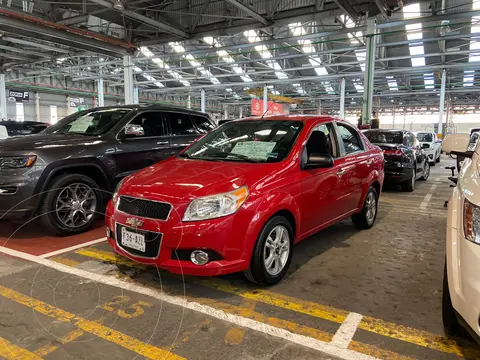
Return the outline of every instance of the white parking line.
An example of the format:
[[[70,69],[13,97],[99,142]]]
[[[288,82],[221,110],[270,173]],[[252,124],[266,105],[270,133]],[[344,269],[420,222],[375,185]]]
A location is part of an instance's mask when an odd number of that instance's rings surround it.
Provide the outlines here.
[[[428,193],[427,193],[419,207],[420,209],[424,210],[427,208],[428,204],[430,201],[437,186],[436,184],[433,184],[430,189]],[[435,181],[439,181],[440,179],[441,178],[436,178]]]
[[[349,313],[335,334],[330,344],[346,349],[349,345],[361,321],[363,316],[360,314],[351,312],[353,313]]]
[[[157,290],[137,285],[133,283],[129,283],[111,276],[102,275],[77,268],[70,267],[44,258],[0,246],[0,252],[15,257],[42,265],[59,271],[107,285],[112,286],[151,297],[164,302],[198,312],[217,319],[231,323],[237,327],[247,328],[274,337],[287,340],[293,343],[315,350],[320,351],[328,355],[346,360],[380,360],[380,359],[351,350],[340,347],[334,344],[325,342],[306,336],[293,333],[287,330],[282,329],[257,321],[228,313],[224,311],[176,296],[168,295]]]
[[[80,244],[65,248],[55,251],[41,255],[39,257],[46,258],[59,255],[65,253],[85,247],[97,244],[106,241],[107,239],[106,237],[94,240]]]

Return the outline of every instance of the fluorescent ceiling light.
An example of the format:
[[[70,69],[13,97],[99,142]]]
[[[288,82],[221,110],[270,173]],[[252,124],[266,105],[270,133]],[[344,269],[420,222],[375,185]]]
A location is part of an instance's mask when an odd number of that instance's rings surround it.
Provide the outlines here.
[[[163,61],[162,59],[158,58],[152,58],[154,54],[148,47],[144,46],[143,45],[140,49],[141,53],[145,56],[151,58],[151,61],[161,68],[166,69],[169,74],[174,78],[178,80],[182,85],[186,86],[190,86],[190,82],[183,80],[182,76],[176,72],[172,70],[170,70],[170,66]],[[163,84],[158,81],[154,77],[150,77],[152,78],[148,80],[154,81],[154,84],[159,87],[165,87]],[[141,75],[145,78],[147,77],[143,75]]]

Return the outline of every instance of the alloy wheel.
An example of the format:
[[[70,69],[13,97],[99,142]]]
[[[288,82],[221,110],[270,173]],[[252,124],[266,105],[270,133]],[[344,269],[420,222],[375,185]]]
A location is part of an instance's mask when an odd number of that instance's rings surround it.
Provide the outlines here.
[[[367,196],[366,203],[366,219],[369,225],[370,225],[374,222],[377,210],[377,200],[375,194],[371,191],[370,191]]]
[[[57,198],[55,205],[56,214],[61,223],[66,226],[72,228],[78,228],[88,223],[94,216],[97,206],[97,196],[91,187],[83,183],[74,183],[62,189]]]
[[[270,232],[265,243],[264,250],[264,266],[269,275],[276,276],[284,269],[289,257],[290,249],[290,236],[288,230],[282,225],[277,225]]]

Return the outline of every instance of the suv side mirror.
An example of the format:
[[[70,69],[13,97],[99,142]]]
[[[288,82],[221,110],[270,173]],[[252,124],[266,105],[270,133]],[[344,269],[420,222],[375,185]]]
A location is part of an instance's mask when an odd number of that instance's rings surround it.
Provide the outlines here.
[[[144,136],[144,128],[140,125],[129,124],[125,126],[124,133],[125,137],[135,137]]]
[[[326,168],[332,167],[334,164],[334,160],[332,156],[325,154],[316,154],[314,153],[309,156],[307,161],[304,163],[302,168],[305,170],[309,169]]]

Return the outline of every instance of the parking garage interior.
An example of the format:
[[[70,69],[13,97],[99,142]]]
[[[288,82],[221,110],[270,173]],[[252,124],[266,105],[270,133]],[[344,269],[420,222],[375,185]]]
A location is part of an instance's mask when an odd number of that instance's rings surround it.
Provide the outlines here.
[[[454,337],[445,330],[444,313],[447,218],[454,184],[449,176],[462,176],[455,157],[440,150],[443,138],[480,129],[479,86],[476,71],[480,71],[480,1],[472,0],[43,0],[0,0],[0,358],[11,359],[244,359],[388,359],[480,359],[480,346],[472,331]],[[114,195],[142,168],[141,174],[181,156],[183,149],[206,132],[270,118],[302,122],[305,131],[310,121],[337,121],[324,132],[332,142],[332,167],[348,150],[337,133],[342,125],[362,139],[359,152],[391,150],[367,144],[368,131],[394,131],[407,137],[414,134],[426,166],[412,175],[414,189],[399,183],[383,183],[383,162],[379,183],[369,180],[377,201],[372,227],[359,230],[353,212],[311,233],[290,249],[291,256],[281,281],[264,286],[242,272],[198,277],[187,272],[189,268],[223,261],[223,254],[200,249],[176,252],[170,260],[189,263],[185,273],[127,256],[109,243],[118,231],[109,222],[109,211],[119,211]],[[100,132],[93,132],[77,151],[78,139],[65,133],[61,144],[54,139],[66,118],[76,121],[96,111],[124,113],[134,118],[133,112],[156,112],[167,125],[169,111],[189,115],[196,133],[183,133],[161,163],[134,155],[164,145],[158,138],[152,144],[123,146],[121,134],[144,136],[148,129],[132,121],[108,144]],[[67,232],[68,224],[44,227],[48,201],[58,201],[51,191],[77,183],[89,178],[102,194],[103,207],[95,208],[95,222]],[[153,187],[175,178],[189,198],[208,185],[191,180],[200,173],[220,190],[235,179],[243,179],[240,167],[268,167],[273,147],[255,147],[265,154],[261,165],[258,157],[231,170],[225,158],[220,169],[179,167],[148,175]],[[126,168],[110,179],[98,173],[101,162],[112,165],[111,153],[132,152],[121,160],[139,166]],[[430,134],[439,149],[429,158],[419,134]],[[237,192],[247,188],[239,206],[256,198],[255,191],[236,182]],[[295,234],[300,224],[283,210],[275,214],[292,221],[285,229]],[[11,199],[29,182],[33,193],[10,205]],[[190,231],[200,239],[206,228],[192,221]],[[34,198],[39,200],[19,217],[6,216],[28,205]],[[11,185],[20,169],[32,166],[21,182]],[[129,218],[129,225],[137,229],[150,220]],[[224,228],[224,238],[237,236],[243,229]],[[160,194],[165,203],[174,203],[173,190]],[[320,215],[332,212],[335,203],[316,208]],[[168,125],[169,145],[175,136],[173,125]],[[251,147],[235,155],[244,158],[252,153]],[[187,217],[169,209],[164,221],[170,216]],[[302,160],[287,151],[284,159]],[[35,167],[44,161],[43,176]],[[135,185],[146,187],[146,176]],[[262,142],[262,132],[250,142]],[[354,183],[350,179],[332,190]],[[65,165],[74,157],[78,166]],[[395,147],[394,157],[405,150]],[[315,193],[308,204],[314,209]],[[222,222],[211,222],[222,231]],[[166,225],[159,220],[159,234]]]

